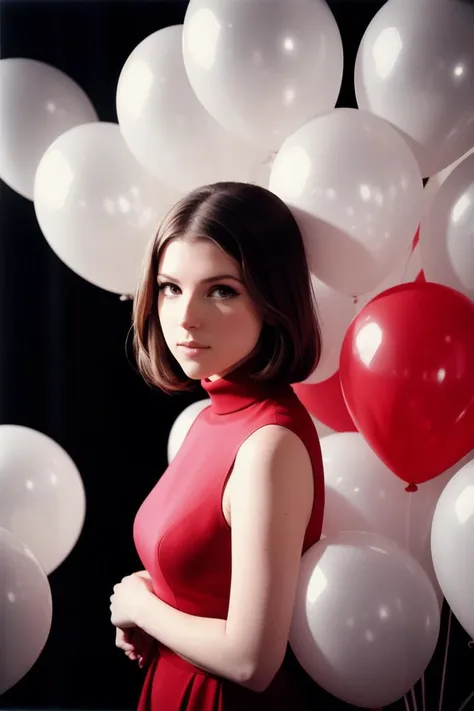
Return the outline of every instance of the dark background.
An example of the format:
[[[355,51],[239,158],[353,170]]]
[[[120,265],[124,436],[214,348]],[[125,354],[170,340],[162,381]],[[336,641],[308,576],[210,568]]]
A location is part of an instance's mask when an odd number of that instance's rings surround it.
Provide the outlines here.
[[[194,393],[169,397],[146,386],[135,372],[128,334],[131,322],[131,303],[89,284],[66,267],[51,250],[38,227],[32,204],[0,181],[0,424],[17,424],[36,429],[52,437],[72,456],[84,480],[88,510],[81,538],[65,562],[50,575],[54,613],[51,633],[42,655],[29,673],[0,699],[0,708],[57,708],[134,709],[144,673],[114,647],[114,628],[110,625],[109,598],[114,584],[127,574],[141,567],[132,542],[132,526],[135,513],[167,464],[166,450],[169,431],[177,415],[190,403],[207,395],[198,387]],[[0,4],[0,57],[26,57],[49,63],[66,73],[86,91],[102,121],[116,121],[115,94],[119,74],[129,54],[142,39],[162,27],[183,22],[187,2],[147,0],[55,0],[3,0]],[[353,84],[353,65],[360,38],[382,1],[341,0],[330,3],[343,37],[345,69],[338,106],[356,106]],[[467,636],[453,619],[443,711],[457,711],[474,686],[474,651],[469,650]],[[437,711],[446,634],[446,609],[438,650],[426,676],[428,711]],[[328,696],[316,709],[347,709],[351,708]],[[406,709],[402,700],[393,709]]]

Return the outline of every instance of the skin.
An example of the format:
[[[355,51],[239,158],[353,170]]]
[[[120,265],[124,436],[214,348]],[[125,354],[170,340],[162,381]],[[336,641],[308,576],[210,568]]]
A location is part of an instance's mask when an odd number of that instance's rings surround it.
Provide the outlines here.
[[[163,252],[158,269],[159,298],[157,307],[164,338],[170,350],[188,377],[195,379],[207,378],[211,380],[222,376],[246,360],[258,341],[263,322],[242,280],[238,263],[208,238],[189,241],[176,239],[167,244]],[[194,340],[206,346],[197,357],[190,356],[186,349],[176,344]],[[213,278],[219,275],[229,275],[225,278]]]

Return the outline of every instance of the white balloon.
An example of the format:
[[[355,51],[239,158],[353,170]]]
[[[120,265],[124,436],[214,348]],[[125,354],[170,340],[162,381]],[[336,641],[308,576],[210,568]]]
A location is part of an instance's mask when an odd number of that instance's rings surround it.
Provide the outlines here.
[[[399,130],[410,146],[419,163],[423,177],[430,177],[453,162],[474,145],[474,8],[462,0],[388,0],[376,14],[367,28],[358,49],[355,66],[355,89],[359,108],[368,110],[388,121]]]
[[[419,238],[418,241],[405,264],[403,275],[401,281],[398,283],[407,283],[415,281],[419,275],[422,270],[421,253]]]
[[[441,605],[443,597],[432,570],[430,538],[432,518],[439,497],[447,483],[462,465],[462,461],[441,475],[420,485],[417,492],[409,493],[405,491],[406,484],[393,474],[371,449],[360,432],[334,433],[322,439],[321,443],[324,467],[326,493],[323,532],[329,537],[343,530],[362,530],[379,534],[394,541],[414,557],[423,567],[430,577]]]
[[[322,337],[322,349],[320,361],[316,368],[303,383],[312,384],[321,382],[329,378],[338,370],[340,353],[345,334],[352,319],[356,313],[356,306],[352,297],[339,293],[312,275],[311,280],[318,314]]]
[[[39,431],[16,425],[0,425],[0,524],[30,548],[48,575],[62,563],[73,549],[82,530],[85,516],[86,503],[84,486],[79,472],[73,460],[59,444]]]
[[[200,412],[205,408],[209,406],[211,402],[209,398],[197,401],[186,407],[178,416],[173,424],[169,434],[167,452],[169,464],[176,455],[188,433],[191,426]]]
[[[459,470],[446,486],[438,501],[433,518],[431,536],[432,557],[435,571],[445,597],[453,613],[470,636],[474,639],[474,605],[473,601],[474,579],[474,459]]]
[[[264,161],[267,152],[258,149],[233,136],[212,118],[197,98],[190,84],[184,67],[182,45],[182,24],[161,29],[145,38],[133,51],[126,61],[119,78],[116,100],[118,120],[122,134],[132,153],[145,168],[165,182],[186,193],[201,185],[227,180],[251,182],[260,162]]]
[[[318,436],[320,440],[324,437],[328,436],[334,433],[335,431],[323,423],[322,423],[309,413],[315,427],[317,431]]]
[[[450,165],[434,175],[429,179],[424,188],[424,203],[423,216],[427,214],[433,204],[440,187],[451,172],[468,156],[474,153],[474,145],[473,147]]]
[[[6,529],[0,527],[0,695],[15,685],[28,672],[38,659],[49,637],[52,619],[52,597],[48,579],[43,569],[29,548]]]
[[[34,205],[39,225],[49,245],[60,259],[77,274],[93,284],[111,292],[129,295],[135,292],[147,246],[154,236],[160,221],[179,196],[173,191],[148,173],[134,158],[122,138],[118,124],[103,122],[97,122],[76,127],[59,137],[48,149],[41,160],[35,178]]]
[[[43,154],[51,143],[63,133],[73,127],[85,123],[97,120],[97,115],[91,102],[81,87],[68,76],[59,70],[47,64],[30,59],[18,58],[6,58],[0,60],[0,177],[14,190],[29,200],[33,200],[34,180],[37,167]]]
[[[195,93],[210,114],[233,134],[272,150],[278,149],[285,138],[311,118],[334,107],[340,91],[343,68],[343,49],[340,33],[332,12],[324,0],[247,0],[240,2],[233,0],[190,0],[185,17],[183,31],[183,53],[186,70]]]
[[[286,202],[292,210],[302,232],[312,273],[325,283],[341,293],[358,296],[372,290],[389,274],[395,262],[408,252],[421,217],[423,186],[418,166],[412,153],[398,133],[385,121],[368,113],[354,109],[341,108],[312,120],[287,139],[276,156],[270,177],[270,190]]]
[[[471,154],[457,165],[441,185],[429,210],[422,220],[420,228],[420,237],[421,259],[426,279],[453,288],[474,300],[474,154]]]
[[[318,684],[339,699],[364,708],[379,708],[396,701],[409,691],[424,672],[435,650],[439,632],[440,610],[432,585],[419,563],[395,543],[377,534],[359,531],[345,531],[321,540],[305,553],[302,559],[289,642],[300,664]]]
[[[390,273],[375,289],[357,298],[356,311],[358,314],[366,304],[379,294],[388,289],[394,286],[405,283],[413,282],[422,270],[420,245],[419,240],[414,249],[410,245],[408,254],[404,254]]]

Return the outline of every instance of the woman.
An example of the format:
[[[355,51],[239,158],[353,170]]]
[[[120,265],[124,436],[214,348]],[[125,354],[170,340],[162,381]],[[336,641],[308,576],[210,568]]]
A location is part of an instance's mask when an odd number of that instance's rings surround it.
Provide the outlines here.
[[[132,658],[149,665],[139,704],[139,711],[253,711],[297,710],[313,706],[314,698],[306,699],[302,688],[315,689],[292,656],[288,641],[301,555],[320,539],[324,502],[323,468],[318,438],[310,416],[294,394],[290,384],[305,379],[316,366],[320,352],[320,336],[302,238],[291,211],[277,196],[258,186],[239,183],[219,183],[197,189],[176,204],[162,224],[151,246],[134,304],[134,342],[139,370],[147,382],[167,392],[187,390],[199,380],[212,404],[199,413],[175,458],[140,508],[134,524],[134,542],[146,570],[126,577],[115,587],[111,600],[112,622],[117,628],[116,644]]]

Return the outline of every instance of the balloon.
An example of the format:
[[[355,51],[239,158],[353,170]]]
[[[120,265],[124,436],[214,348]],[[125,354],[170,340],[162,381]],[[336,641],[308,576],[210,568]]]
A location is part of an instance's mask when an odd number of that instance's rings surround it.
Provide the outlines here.
[[[79,471],[71,458],[61,446],[43,433],[18,425],[0,425],[0,525],[8,530],[32,550],[42,567],[48,575],[62,563],[73,549],[83,528],[86,504],[84,487]]]
[[[379,708],[396,701],[409,691],[424,672],[435,650],[439,632],[440,612],[437,599],[430,581],[419,563],[395,543],[377,534],[359,531],[345,531],[321,540],[306,552],[302,558],[289,641],[300,664],[318,684],[339,699],[364,708]]]
[[[428,180],[424,188],[424,205],[423,216],[425,216],[429,211],[434,202],[440,187],[455,168],[468,156],[474,153],[474,145],[473,147],[450,165],[434,175]]]
[[[4,528],[0,528],[0,579],[1,583],[0,610],[0,695],[16,684],[33,666],[42,652],[50,633],[52,618],[52,598],[48,579],[41,566],[27,546]]]
[[[339,370],[336,373],[325,381],[320,383],[314,384],[294,383],[292,387],[298,397],[307,410],[322,423],[333,430],[338,431],[356,431],[356,428],[348,411],[342,394],[339,375]]]
[[[359,313],[366,304],[382,292],[397,285],[414,281],[419,278],[421,270],[421,252],[419,242],[414,248],[410,247],[409,254],[405,253],[402,259],[398,261],[395,267],[385,279],[375,289],[368,293],[358,297],[356,305],[356,312]]]
[[[389,0],[375,15],[366,30],[359,47],[355,64],[355,89],[359,109],[369,110],[392,124],[406,140],[418,161],[423,177],[431,176],[454,161],[474,145],[474,124],[472,120],[472,108],[474,103],[474,9],[462,0]]]
[[[340,351],[345,333],[356,312],[356,306],[353,298],[339,293],[313,276],[311,278],[316,307],[318,314],[322,337],[322,348],[321,357],[317,367],[303,383],[319,383],[331,377],[338,369]]]
[[[431,580],[441,606],[443,596],[432,567],[430,538],[432,518],[438,499],[446,484],[461,466],[461,462],[434,479],[425,483],[417,493],[407,493],[403,484],[374,453],[360,433],[347,432],[333,434],[322,439],[321,444],[323,459],[326,491],[323,531],[324,535],[331,536],[343,530],[361,530],[377,533],[394,541],[415,558],[424,568]]]
[[[405,282],[414,281],[418,280],[423,277],[423,273],[421,259],[421,249],[419,243],[413,251],[410,258],[408,262],[407,269],[404,280]]]
[[[0,177],[15,191],[29,200],[33,200],[34,179],[37,167],[43,154],[51,143],[63,133],[73,127],[85,123],[98,120],[94,107],[80,86],[64,73],[49,65],[32,59],[16,58],[0,59]]]
[[[209,398],[197,401],[186,407],[177,417],[173,424],[169,434],[167,451],[168,463],[172,461],[183,443],[192,425],[200,412],[205,408],[209,406],[211,402]]]
[[[310,121],[287,139],[276,156],[270,178],[270,189],[289,205],[302,231],[311,272],[329,286],[342,293],[355,296],[369,292],[381,283],[393,268],[394,264],[408,252],[421,217],[423,184],[416,160],[404,141],[392,127],[380,118],[356,109],[340,108]]]
[[[420,234],[421,262],[427,279],[451,287],[464,294],[474,301],[474,154],[467,157],[455,167],[441,185],[431,206],[421,223]]]
[[[320,440],[324,437],[334,434],[334,430],[320,422],[319,420],[310,414],[312,420],[317,432],[318,436]]]
[[[159,29],[139,43],[128,58],[119,77],[116,100],[118,121],[125,141],[136,158],[144,167],[163,181],[184,192],[190,191],[201,185],[226,180],[250,182],[258,163],[264,160],[266,153],[233,136],[212,118],[196,97],[190,84],[184,67],[182,47],[182,24]]]
[[[160,221],[179,196],[144,170],[131,154],[121,136],[119,126],[113,123],[102,122],[77,126],[59,137],[48,149],[41,160],[35,178],[34,205],[40,228],[53,251],[72,270],[89,282],[111,292],[128,295],[134,294],[148,243],[153,238]]]
[[[473,600],[474,578],[474,459],[461,468],[447,484],[438,501],[433,517],[431,535],[431,545],[434,568],[441,588],[452,611],[464,629],[474,639],[474,609]]]
[[[183,53],[186,70],[193,89],[207,111],[225,128],[235,135],[270,150],[277,150],[286,137],[314,116],[335,107],[341,86],[343,67],[343,49],[340,33],[332,12],[324,0],[284,0],[236,2],[232,0],[189,0],[183,27]]]
[[[341,350],[340,371],[342,389],[347,406],[357,427],[374,451],[397,476],[412,485],[424,482],[447,470],[474,447],[474,304],[458,292],[438,284],[413,282],[394,287],[376,297],[358,314],[349,327]]]
[[[425,282],[426,281],[422,267],[421,260],[421,250],[419,240],[420,230],[420,226],[419,226],[413,240],[411,257],[410,258],[407,269],[407,276],[408,278],[403,281]]]
[[[409,265],[410,276],[412,276],[414,272],[418,272],[414,279],[410,277],[410,281],[421,282],[427,282],[422,268],[421,257],[421,250],[419,237],[420,235],[420,227],[419,227],[413,241],[413,248],[411,262],[411,269]]]

